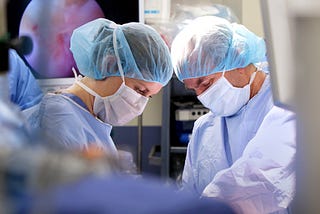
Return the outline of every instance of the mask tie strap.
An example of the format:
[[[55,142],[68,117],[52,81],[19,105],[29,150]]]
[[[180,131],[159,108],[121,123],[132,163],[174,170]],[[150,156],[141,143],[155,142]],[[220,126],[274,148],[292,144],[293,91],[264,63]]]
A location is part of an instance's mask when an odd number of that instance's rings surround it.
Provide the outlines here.
[[[81,82],[82,77],[80,74],[77,78],[77,74],[73,66],[72,70],[75,76],[76,82],[75,80],[75,84],[76,84],[83,88],[84,89],[90,94],[96,97],[99,96],[99,95],[87,86]]]
[[[222,73],[222,77],[224,77],[226,70],[225,72],[225,68]]]
[[[73,70],[74,77],[76,81],[80,81],[83,77],[82,75],[77,75],[77,73],[74,67],[72,67],[72,72]]]
[[[253,73],[252,73],[250,78],[249,85],[251,85],[253,81],[254,80],[257,73],[257,67]]]

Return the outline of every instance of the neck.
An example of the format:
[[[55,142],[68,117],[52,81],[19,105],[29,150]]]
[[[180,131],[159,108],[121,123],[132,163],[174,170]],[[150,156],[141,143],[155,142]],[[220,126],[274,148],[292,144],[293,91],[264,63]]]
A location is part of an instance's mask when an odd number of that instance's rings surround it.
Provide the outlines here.
[[[73,85],[68,88],[64,90],[63,91],[67,93],[70,93],[77,96],[78,97],[82,100],[88,109],[90,113],[94,116],[95,116],[94,111],[93,113],[94,96],[93,96],[79,86],[75,83]]]
[[[257,73],[254,80],[253,81],[250,88],[251,88],[250,93],[250,99],[256,95],[260,90],[266,77],[266,74],[262,71],[256,71]]]

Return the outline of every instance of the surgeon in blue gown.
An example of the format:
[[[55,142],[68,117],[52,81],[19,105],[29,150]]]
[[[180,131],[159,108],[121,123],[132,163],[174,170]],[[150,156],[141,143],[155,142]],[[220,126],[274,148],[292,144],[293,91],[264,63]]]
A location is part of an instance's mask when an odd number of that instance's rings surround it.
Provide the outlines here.
[[[28,125],[21,114],[21,110],[29,108],[39,103],[42,97],[42,92],[38,84],[30,70],[14,49],[1,49],[2,54],[8,54],[7,57],[1,58],[1,67],[6,69],[5,71],[1,71],[0,78],[0,147],[18,148],[26,144],[29,144],[31,139],[32,133],[29,132]],[[3,44],[0,48],[6,48]],[[7,150],[2,148],[1,151],[5,151]]]
[[[221,198],[229,202],[238,213],[288,213],[287,209],[294,196],[295,188],[295,178],[294,163],[296,150],[295,113],[275,106],[273,102],[270,78],[268,72],[258,65],[262,65],[266,55],[266,47],[263,39],[257,36],[242,25],[228,22],[224,19],[212,16],[204,16],[194,20],[175,37],[171,49],[173,64],[177,77],[185,84],[186,88],[193,89],[201,103],[211,111],[200,118],[195,122],[191,139],[189,143],[183,174],[183,188],[203,197]]]
[[[9,70],[8,74],[9,90],[10,100],[15,104],[22,110],[29,108],[39,103],[42,99],[43,95],[42,91],[37,82],[30,69],[14,49],[9,49]]]
[[[172,76],[173,70],[168,48],[160,36],[153,28],[141,23],[130,23],[119,25],[107,19],[99,18],[74,29],[70,42],[70,49],[76,62],[77,68],[81,75],[77,76],[73,85],[66,89],[46,94],[36,109],[28,115],[28,120],[32,127],[41,131],[46,138],[68,149],[85,150],[93,146],[110,154],[117,155],[117,149],[110,135],[111,130],[113,125],[122,125],[130,121],[142,113],[150,97],[160,91],[162,87],[166,85]]]

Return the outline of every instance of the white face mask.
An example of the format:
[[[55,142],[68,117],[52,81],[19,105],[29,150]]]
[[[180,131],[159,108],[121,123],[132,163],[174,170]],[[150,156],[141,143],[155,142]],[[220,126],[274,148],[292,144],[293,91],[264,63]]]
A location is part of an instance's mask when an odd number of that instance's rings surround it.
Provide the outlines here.
[[[103,121],[109,124],[114,125],[123,125],[127,123],[142,113],[148,101],[148,98],[138,93],[129,87],[123,82],[119,89],[111,96],[102,97],[89,88],[81,82],[77,81],[76,83],[85,90],[89,93],[95,97],[93,108],[94,114]]]
[[[81,81],[76,81],[77,84],[89,93],[95,97],[93,108],[94,114],[103,121],[112,125],[123,125],[127,123],[142,113],[149,99],[146,97],[136,92],[136,91],[125,85],[123,69],[121,64],[117,50],[116,35],[114,29],[113,40],[114,48],[120,74],[122,78],[123,82],[118,90],[114,94],[110,96],[102,97],[82,83]]]
[[[224,72],[220,79],[219,79],[206,90],[201,94],[197,97],[200,101],[206,108],[210,109],[212,113],[216,116],[230,116],[236,113],[249,101],[250,95],[250,86],[257,72],[254,72],[251,76],[250,80],[248,84],[242,88],[234,87],[224,76]]]

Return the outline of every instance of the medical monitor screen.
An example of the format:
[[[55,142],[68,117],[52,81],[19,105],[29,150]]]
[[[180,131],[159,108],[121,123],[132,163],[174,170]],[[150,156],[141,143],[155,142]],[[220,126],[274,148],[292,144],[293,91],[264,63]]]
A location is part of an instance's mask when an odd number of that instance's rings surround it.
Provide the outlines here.
[[[76,67],[71,51],[69,50],[70,44],[70,38],[74,29],[94,19],[103,17],[111,20],[119,24],[130,22],[137,22],[141,21],[140,15],[139,0],[9,0],[7,15],[8,28],[11,38],[15,38],[19,36],[27,36],[31,38],[33,46],[31,53],[24,56],[26,61],[30,66],[36,78],[41,79],[47,79],[73,77],[72,67]]]

